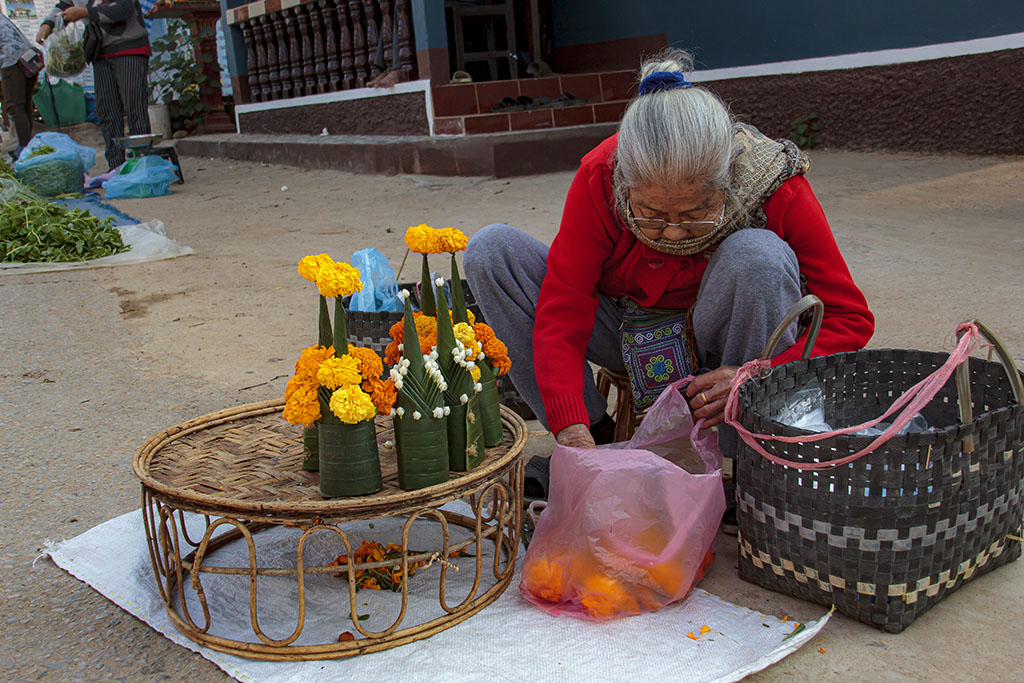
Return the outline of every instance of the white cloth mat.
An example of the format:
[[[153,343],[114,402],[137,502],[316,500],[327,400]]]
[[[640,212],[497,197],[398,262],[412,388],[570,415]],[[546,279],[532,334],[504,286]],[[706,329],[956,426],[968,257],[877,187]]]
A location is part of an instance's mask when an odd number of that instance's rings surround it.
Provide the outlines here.
[[[529,604],[518,592],[519,574],[498,600],[467,620],[429,638],[384,651],[343,659],[302,662],[271,662],[234,657],[201,647],[178,632],[168,618],[157,592],[139,509],[111,520],[47,550],[55,563],[175,642],[207,658],[231,676],[242,681],[304,682],[358,680],[415,682],[501,680],[594,682],[667,678],[678,681],[735,681],[775,663],[813,638],[828,620],[828,613],[793,636],[796,624],[733,605],[697,588],[685,601],[651,614],[599,623],[550,616]],[[201,576],[213,609],[228,607],[233,619],[214,618],[215,633],[243,639],[254,639],[249,623],[248,577],[227,578],[205,574]],[[266,634],[279,638],[291,633],[296,624],[295,578],[281,578],[277,589],[261,576],[258,593],[260,626]],[[347,620],[347,598],[340,605],[334,596],[330,601],[308,601],[307,623],[301,643],[334,638],[343,630],[355,631]],[[256,534],[260,566],[294,566],[295,529],[277,528]],[[357,595],[359,609],[374,612],[362,625],[369,630],[384,629],[394,618],[397,594],[361,590]],[[411,602],[405,625],[413,625],[414,609],[437,610],[437,564],[412,577],[410,587],[427,586],[422,602]],[[362,538],[394,540],[396,520],[377,520],[371,529],[368,523],[345,525],[354,549]],[[309,538],[306,563],[343,552],[334,534],[320,533]],[[449,604],[457,604],[466,594],[459,584],[472,580],[474,558],[459,558],[460,572],[449,572]],[[205,564],[248,567],[246,548],[237,541],[217,551]],[[409,547],[426,550],[437,544],[438,533],[427,532]],[[203,531],[202,516],[185,515],[194,540]],[[711,630],[694,641],[687,634],[698,634],[705,623]],[[306,582],[331,581],[343,584],[343,579],[325,576]],[[202,612],[195,608],[192,617],[202,624]]]

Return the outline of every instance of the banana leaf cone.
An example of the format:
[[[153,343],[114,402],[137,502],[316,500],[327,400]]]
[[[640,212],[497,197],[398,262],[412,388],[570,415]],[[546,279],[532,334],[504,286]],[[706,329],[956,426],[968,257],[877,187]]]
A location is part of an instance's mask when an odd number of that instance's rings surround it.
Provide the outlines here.
[[[402,416],[396,415],[394,420],[399,486],[404,490],[413,490],[445,482],[449,479],[446,421],[442,418],[433,418],[433,409],[443,405],[440,389],[427,376],[409,298],[405,296],[404,341],[403,348],[409,350],[402,356],[408,363],[406,385],[398,394],[395,407],[402,410]],[[421,413],[421,419],[417,420],[413,418],[415,412]],[[425,389],[428,395],[420,395]]]
[[[420,292],[420,309],[426,316],[436,316],[437,307],[435,303],[434,290],[434,285],[430,273],[427,254],[422,254],[422,262]],[[444,301],[443,297],[439,300]]]
[[[467,404],[452,408],[447,420],[449,464],[451,470],[462,472],[469,471],[480,464],[485,456],[483,421],[479,397],[474,395]]]
[[[496,384],[496,377],[488,359],[482,357],[477,360],[476,366],[480,369],[482,390],[477,396],[480,404],[480,409],[483,425],[484,443],[486,447],[493,447],[501,444],[503,440],[503,428],[500,417],[499,396]]]
[[[365,495],[379,491],[382,487],[382,480],[374,420],[366,420],[355,424],[321,422],[319,428],[320,491],[324,498]]]
[[[319,311],[318,334],[318,344],[326,349],[333,344],[333,336],[326,298],[319,294]]]
[[[425,417],[418,420],[411,419],[411,409],[407,408],[404,417],[395,417],[394,422],[395,441],[397,456],[399,487],[404,490],[414,490],[446,482],[449,478],[449,462],[447,442],[447,420]]]
[[[462,282],[455,255],[456,254],[452,253],[451,260],[451,277],[452,309],[452,318],[454,323],[468,323],[469,321]]]
[[[308,471],[319,471],[319,422],[315,422],[312,426],[304,428],[303,433],[303,446],[302,469]]]

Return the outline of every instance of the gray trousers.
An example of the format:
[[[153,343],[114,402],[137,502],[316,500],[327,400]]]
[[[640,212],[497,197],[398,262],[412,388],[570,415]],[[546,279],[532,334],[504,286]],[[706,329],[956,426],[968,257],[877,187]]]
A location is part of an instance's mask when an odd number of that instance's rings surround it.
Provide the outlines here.
[[[693,313],[695,339],[701,365],[707,368],[729,365],[738,366],[759,356],[776,325],[801,295],[798,261],[790,246],[769,230],[749,229],[735,232],[723,241],[712,257],[701,282]],[[547,245],[509,225],[495,224],[481,229],[471,238],[464,257],[464,271],[473,294],[487,323],[507,346],[512,366],[509,375],[515,387],[543,424],[547,424],[533,366],[533,327],[538,296],[546,271]],[[613,370],[624,371],[619,335],[621,313],[618,301],[601,293],[593,333],[585,354],[588,361]],[[588,372],[584,379],[584,400],[592,426],[607,412],[607,401],[598,393],[593,375]],[[724,425],[719,428],[719,442],[724,456],[734,457],[738,440],[733,429]],[[779,342],[779,352],[796,342],[796,323]]]

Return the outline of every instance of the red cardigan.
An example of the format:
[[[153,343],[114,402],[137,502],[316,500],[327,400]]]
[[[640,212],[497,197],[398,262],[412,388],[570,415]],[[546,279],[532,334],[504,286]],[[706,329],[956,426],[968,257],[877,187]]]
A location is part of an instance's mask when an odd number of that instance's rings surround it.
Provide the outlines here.
[[[533,337],[535,372],[550,431],[554,433],[573,423],[590,423],[583,399],[585,351],[592,333],[600,292],[615,298],[629,296],[643,306],[676,309],[690,308],[695,302],[700,282],[708,262],[704,255],[676,256],[659,252],[638,241],[618,216],[612,196],[612,161],[618,140],[614,134],[585,156],[569,190],[560,226],[549,251],[546,274],[538,300]],[[768,229],[780,236],[794,250],[809,291],[823,300],[825,313],[814,356],[862,349],[874,331],[874,319],[841,254],[821,207],[805,178],[799,175],[785,182],[763,205]],[[772,359],[774,365],[799,358],[804,338]]]

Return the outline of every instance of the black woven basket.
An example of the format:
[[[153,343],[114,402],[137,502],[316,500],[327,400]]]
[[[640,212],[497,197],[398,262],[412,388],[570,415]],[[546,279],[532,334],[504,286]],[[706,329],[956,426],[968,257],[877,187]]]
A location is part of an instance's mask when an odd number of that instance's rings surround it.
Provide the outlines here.
[[[347,338],[349,344],[370,348],[383,357],[386,346],[391,342],[390,328],[402,319],[403,313],[386,311],[378,312],[354,311],[349,309],[350,297],[346,297],[343,302],[345,306]],[[520,414],[525,419],[531,419],[535,417],[532,411],[519,394],[507,374],[496,378],[499,402]],[[477,322],[486,322],[466,281],[461,280],[468,310],[472,311]],[[407,289],[412,293],[411,297],[415,308],[419,308],[419,282],[408,282],[398,284],[399,289]]]
[[[741,441],[735,464],[740,577],[770,589],[834,607],[848,616],[890,632],[899,632],[964,582],[1020,557],[1024,506],[1024,413],[1009,377],[1022,375],[995,362],[969,359],[971,421],[961,425],[956,384],[951,380],[920,413],[935,430],[896,436],[858,460],[826,470],[805,470],[797,466],[836,460],[865,449],[876,437],[839,435],[812,443],[760,442],[766,451],[793,463],[793,467],[775,464]],[[799,389],[816,380],[824,398],[825,421],[834,428],[864,423],[881,415],[896,398],[944,364],[949,355],[913,350],[866,350],[791,362],[774,368],[769,376],[745,383],[739,390],[738,422],[750,433],[798,437],[810,433],[772,420]]]

